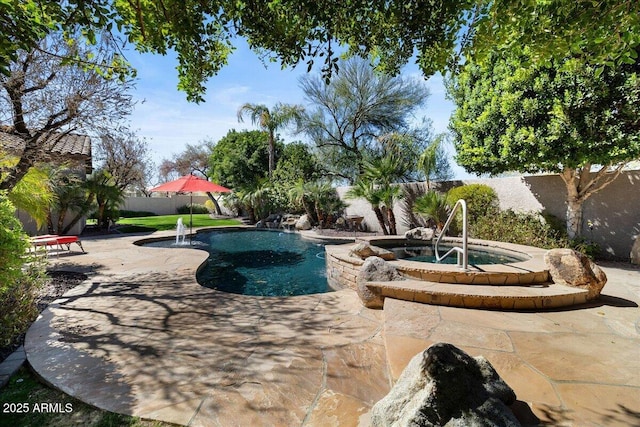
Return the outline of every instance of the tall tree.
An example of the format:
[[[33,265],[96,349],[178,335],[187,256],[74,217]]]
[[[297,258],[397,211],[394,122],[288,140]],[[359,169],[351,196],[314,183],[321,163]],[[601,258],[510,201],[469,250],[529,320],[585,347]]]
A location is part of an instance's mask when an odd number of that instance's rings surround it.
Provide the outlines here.
[[[29,51],[18,51],[14,62],[8,64],[7,73],[0,75],[0,124],[5,124],[5,130],[22,139],[24,145],[17,164],[10,170],[3,170],[0,189],[12,189],[28,171],[34,165],[46,155],[48,146],[58,138],[71,132],[94,134],[103,129],[114,127],[114,123],[130,112],[131,106],[130,96],[126,93],[130,85],[108,77],[105,70],[87,68],[85,63],[72,61],[71,58],[84,58],[99,62],[106,61],[113,57],[113,45],[102,45],[90,49],[80,43],[65,41],[61,34],[53,34]]]
[[[508,171],[531,172],[558,172],[565,183],[567,194],[567,229],[570,237],[579,236],[581,229],[583,204],[591,195],[607,186],[618,176],[626,162],[640,155],[640,62],[604,71],[580,58],[571,58],[545,66],[532,66],[526,49],[519,55],[504,56],[499,52],[483,65],[469,61],[460,74],[449,84],[449,92],[457,107],[451,119],[457,162],[470,172],[495,174]]]
[[[137,189],[145,191],[151,177],[153,165],[150,155],[147,141],[143,138],[138,137],[134,132],[126,129],[120,132],[101,135],[100,143],[97,148],[95,158],[98,162],[98,167],[107,171],[112,177],[115,186],[121,190],[132,189]]]
[[[224,186],[235,189],[254,186],[261,179],[266,177],[268,173],[267,144],[268,137],[266,133],[261,131],[240,131],[230,130],[214,147],[210,159],[212,179]]]
[[[328,77],[336,67],[336,46],[341,46],[350,54],[373,58],[380,69],[394,74],[414,56],[426,76],[457,62],[457,58],[477,59],[496,46],[500,46],[504,53],[514,47],[529,45],[532,49],[531,61],[542,64],[570,53],[590,58],[597,65],[618,65],[635,59],[635,48],[640,45],[640,2],[633,0],[564,0],[550,1],[528,0],[517,1],[497,0],[390,1],[366,2],[323,0],[284,0],[267,2],[226,0],[195,0],[131,1],[90,0],[80,1],[25,0],[0,2],[0,27],[3,31],[0,47],[0,73],[21,49],[29,50],[52,29],[81,27],[84,39],[91,42],[102,29],[118,28],[140,51],[164,54],[173,49],[178,57],[179,88],[185,91],[189,100],[202,101],[206,80],[217,73],[226,64],[236,38],[243,37],[266,62],[278,62],[284,67],[306,62],[311,68],[315,60],[322,60],[322,73]]]
[[[352,59],[342,64],[339,75],[327,85],[320,75],[308,75],[301,79],[301,85],[307,101],[316,108],[307,112],[303,118],[302,129],[314,143],[330,174],[353,183],[362,170],[364,161],[384,154],[384,135],[394,134],[401,137],[394,140],[410,143],[404,147],[414,151],[414,144],[427,145],[430,132],[430,122],[424,122],[417,127],[412,127],[411,122],[412,116],[418,108],[424,105],[429,94],[424,84],[414,79],[399,77],[392,77],[376,74],[365,61]]]
[[[283,145],[282,154],[277,160],[276,167],[274,171],[273,178],[274,182],[281,183],[285,185],[293,183],[299,180],[308,181],[314,181],[320,178],[322,174],[322,169],[316,157],[307,145],[301,142],[294,142]]]
[[[249,115],[253,125],[257,124],[263,131],[267,132],[268,138],[268,175],[270,180],[275,169],[275,151],[276,131],[280,129],[284,128],[293,122],[299,122],[304,110],[302,106],[277,103],[271,110],[266,105],[246,103],[239,108],[237,113],[238,121],[242,122],[245,114]]]
[[[210,158],[215,142],[209,139],[201,141],[197,144],[187,144],[184,150],[180,153],[174,154],[172,159],[164,159],[160,166],[160,175],[163,180],[167,181],[175,177],[187,175],[194,172],[201,175],[207,179],[211,178]]]

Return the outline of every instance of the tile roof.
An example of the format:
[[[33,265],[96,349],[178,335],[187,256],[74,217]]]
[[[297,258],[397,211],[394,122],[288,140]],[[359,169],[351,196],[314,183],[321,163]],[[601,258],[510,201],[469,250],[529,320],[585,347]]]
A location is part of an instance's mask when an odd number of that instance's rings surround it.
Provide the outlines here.
[[[53,134],[45,142],[43,137],[41,140],[45,146],[45,150],[49,156],[59,158],[68,158],[80,160],[90,160],[92,155],[91,148],[91,138],[85,135],[67,134]],[[24,140],[19,136],[8,132],[0,131],[0,149],[15,153],[20,152],[24,149]]]

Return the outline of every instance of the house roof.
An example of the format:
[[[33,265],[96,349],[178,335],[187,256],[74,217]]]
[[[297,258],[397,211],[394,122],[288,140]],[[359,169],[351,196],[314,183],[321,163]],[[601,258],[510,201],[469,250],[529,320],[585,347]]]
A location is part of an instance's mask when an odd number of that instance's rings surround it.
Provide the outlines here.
[[[65,134],[53,134],[47,139],[41,138],[40,141],[44,145],[46,153],[51,157],[62,159],[90,160],[92,155],[91,148],[91,140],[87,135]],[[20,136],[0,130],[0,149],[13,153],[19,153],[24,150],[25,142]]]

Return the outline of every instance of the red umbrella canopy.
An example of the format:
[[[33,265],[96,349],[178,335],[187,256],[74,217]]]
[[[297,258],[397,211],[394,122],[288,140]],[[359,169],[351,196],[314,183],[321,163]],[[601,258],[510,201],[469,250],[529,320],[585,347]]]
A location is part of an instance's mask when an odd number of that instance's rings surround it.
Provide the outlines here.
[[[201,192],[224,193],[231,192],[231,190],[220,185],[194,175],[186,175],[178,179],[165,183],[151,189],[150,192],[179,192],[183,193],[194,192]]]

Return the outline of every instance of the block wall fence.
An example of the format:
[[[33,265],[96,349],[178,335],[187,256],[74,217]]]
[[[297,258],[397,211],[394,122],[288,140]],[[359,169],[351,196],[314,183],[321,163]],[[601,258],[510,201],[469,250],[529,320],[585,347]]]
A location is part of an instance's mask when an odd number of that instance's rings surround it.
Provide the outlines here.
[[[582,234],[586,238],[597,243],[600,247],[604,258],[628,260],[635,238],[640,232],[640,171],[635,170],[624,172],[613,182],[599,192],[591,196],[584,204]],[[509,209],[520,212],[545,212],[564,220],[566,213],[566,191],[564,183],[559,175],[534,175],[449,181],[437,183],[437,189],[444,191],[456,186],[475,183],[488,185],[496,191],[500,202],[500,208],[504,210]],[[344,198],[344,194],[348,191],[349,187],[340,187],[337,192],[349,206],[346,211],[347,215],[364,215],[363,223],[370,229],[379,231],[378,222],[369,204],[363,199],[350,200]],[[404,224],[400,201],[394,209],[398,224],[398,232],[403,233],[408,229]],[[591,230],[588,225],[589,220],[594,225]]]

